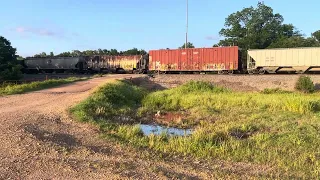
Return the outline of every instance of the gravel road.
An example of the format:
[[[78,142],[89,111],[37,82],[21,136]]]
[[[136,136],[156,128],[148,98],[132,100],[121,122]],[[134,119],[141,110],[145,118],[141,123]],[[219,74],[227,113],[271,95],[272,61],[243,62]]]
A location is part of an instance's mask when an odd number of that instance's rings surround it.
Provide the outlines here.
[[[99,131],[90,125],[83,123],[76,122],[69,117],[66,110],[73,105],[88,97],[94,88],[107,82],[113,79],[136,77],[142,75],[109,75],[107,76],[73,83],[54,88],[18,95],[13,95],[0,97],[0,179],[127,179],[131,178],[136,179],[158,179],[175,178],[198,179],[211,179],[217,177],[237,178],[241,177],[244,178],[269,173],[269,167],[244,163],[235,163],[212,160],[208,161],[197,161],[192,158],[182,158],[176,157],[166,158],[162,158],[148,150],[137,150],[99,137]]]

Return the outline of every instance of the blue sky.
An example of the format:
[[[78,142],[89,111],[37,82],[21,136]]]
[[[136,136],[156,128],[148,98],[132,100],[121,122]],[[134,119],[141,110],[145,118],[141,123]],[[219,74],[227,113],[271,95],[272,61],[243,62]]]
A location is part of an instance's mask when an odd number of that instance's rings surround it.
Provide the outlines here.
[[[176,48],[184,43],[185,39],[185,0],[46,0],[11,0],[1,2],[0,21],[0,35],[9,39],[20,55],[27,56],[42,52],[50,52],[59,53],[64,51],[94,49],[108,49],[115,48],[119,50],[126,50],[134,47],[147,50],[165,48]],[[197,47],[210,47],[219,41],[219,31],[224,25],[225,18],[230,14],[245,7],[256,6],[258,0],[189,0],[189,39]],[[265,4],[272,7],[276,13],[282,14],[285,19],[285,23],[291,23],[308,36],[313,32],[320,29],[320,14],[319,12],[320,0],[264,0]]]

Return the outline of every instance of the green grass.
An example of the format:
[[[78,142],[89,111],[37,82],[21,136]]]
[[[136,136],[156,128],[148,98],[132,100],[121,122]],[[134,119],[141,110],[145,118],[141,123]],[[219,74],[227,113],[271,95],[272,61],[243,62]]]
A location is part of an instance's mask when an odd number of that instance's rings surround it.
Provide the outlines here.
[[[193,82],[171,89],[149,93],[142,89],[127,83],[119,81],[113,84],[108,84],[100,89],[91,97],[71,110],[78,119],[98,125],[103,133],[107,136],[138,147],[146,147],[164,153],[190,155],[205,158],[214,158],[236,162],[248,162],[273,167],[273,172],[285,177],[302,178],[317,178],[320,174],[320,97],[318,93],[308,94],[275,90],[267,90],[263,92],[253,92],[249,93],[241,92],[233,92],[227,89],[215,87],[205,82]],[[199,121],[192,136],[183,137],[170,137],[165,134],[158,136],[152,135],[144,137],[138,125],[131,125],[138,123],[140,117],[152,114],[160,110],[162,112],[173,112],[178,111],[187,112],[190,120]]]
[[[100,87],[94,94],[84,101],[75,107],[70,110],[81,120],[84,121],[105,122],[112,126],[118,122],[122,122],[126,124],[132,120],[135,122],[137,117],[135,110],[140,107],[140,103],[143,98],[147,93],[147,91],[143,89],[136,86],[133,86],[125,82],[120,81],[116,81],[113,83],[109,83],[104,86]]]
[[[18,94],[27,92],[32,91],[44,89],[61,85],[77,81],[87,79],[85,78],[80,78],[70,77],[72,78],[62,79],[55,79],[38,82],[34,82],[25,84],[10,84],[2,86],[0,86],[0,95],[5,95]]]

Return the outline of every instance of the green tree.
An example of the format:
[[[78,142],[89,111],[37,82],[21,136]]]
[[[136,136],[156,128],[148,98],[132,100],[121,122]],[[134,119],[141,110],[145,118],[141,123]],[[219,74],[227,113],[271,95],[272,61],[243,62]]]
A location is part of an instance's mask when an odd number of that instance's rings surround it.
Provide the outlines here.
[[[128,50],[123,52],[124,55],[138,55],[139,54],[139,50],[136,48],[132,48],[134,49],[130,49]]]
[[[82,52],[78,50],[73,50],[71,53],[72,58],[73,57],[77,57],[82,55]]]
[[[50,52],[50,57],[54,57],[54,53],[52,52]]]
[[[16,80],[21,78],[21,69],[22,67],[18,64],[16,52],[16,49],[12,47],[10,41],[9,41],[0,35],[0,81],[7,80]]]
[[[130,49],[119,54],[128,55],[144,55],[148,53],[144,50],[143,49],[139,50],[136,48],[132,48],[134,49]]]
[[[320,42],[320,30],[317,31],[313,33],[312,34],[313,37],[319,42]]]
[[[105,55],[104,51],[102,49],[98,49],[98,55]]]
[[[189,42],[187,44],[187,48],[194,48],[196,47],[192,44],[194,43]],[[185,47],[185,43],[180,47],[178,48],[180,49],[184,49]]]
[[[267,6],[263,3],[259,2],[256,8],[253,7],[245,8],[242,10],[232,14],[227,17],[225,23],[225,28],[221,29],[220,35],[226,38],[220,41],[217,45],[224,46],[236,45],[240,47],[244,50],[251,49],[263,49],[269,47],[272,43],[280,38],[289,38],[293,36],[301,36],[299,32],[295,28],[292,24],[283,24],[284,18],[279,13],[274,13],[271,7]]]
[[[42,53],[34,55],[34,57],[39,57],[37,58],[42,57],[47,57],[47,56],[46,52],[42,52]]]
[[[146,55],[147,53],[145,50],[141,49],[140,51],[140,55]]]
[[[68,52],[64,52],[62,53],[61,53],[57,56],[60,57],[72,57],[72,53]]]
[[[25,59],[21,56],[17,56],[17,60],[23,60]]]
[[[110,55],[119,55],[119,51],[118,53],[117,49],[111,49],[110,51]]]
[[[289,38],[281,38],[271,44],[268,48],[287,48],[304,47],[318,47],[320,46],[320,42],[318,42],[315,38],[311,37],[307,38],[300,36],[293,36]]]

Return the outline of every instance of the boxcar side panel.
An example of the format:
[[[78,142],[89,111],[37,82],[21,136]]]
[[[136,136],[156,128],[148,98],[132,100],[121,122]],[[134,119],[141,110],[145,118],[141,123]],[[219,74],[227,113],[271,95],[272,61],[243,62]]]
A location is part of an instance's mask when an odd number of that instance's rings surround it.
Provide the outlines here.
[[[239,62],[239,51],[238,47],[218,47],[216,48],[194,48],[186,49],[164,50],[153,50],[149,51],[149,64],[150,70],[171,71],[209,71],[232,70],[238,70]]]

